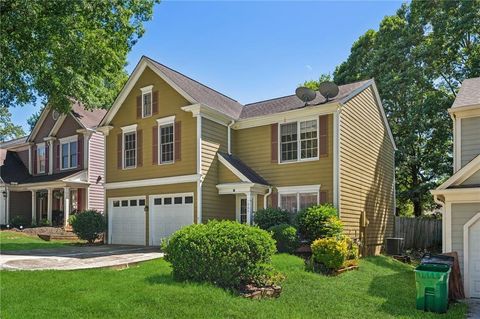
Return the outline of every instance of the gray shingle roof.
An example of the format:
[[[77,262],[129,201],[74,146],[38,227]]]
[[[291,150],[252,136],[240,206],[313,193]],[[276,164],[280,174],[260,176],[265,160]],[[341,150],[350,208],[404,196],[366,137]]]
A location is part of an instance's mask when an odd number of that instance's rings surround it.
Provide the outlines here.
[[[86,128],[93,128],[97,127],[105,115],[108,110],[100,109],[86,110],[82,103],[75,101],[72,106],[72,110],[71,112],[74,117]]]
[[[454,108],[473,105],[480,104],[480,77],[467,79],[463,81],[460,89],[452,106]]]
[[[278,113],[296,109],[303,108],[305,104],[295,95],[291,95],[283,97],[253,103],[245,105],[239,118],[247,118]],[[340,101],[346,97],[355,90],[366,84],[370,80],[367,80],[339,86],[339,92],[337,96],[328,103]],[[325,102],[325,99],[318,91],[316,97],[317,98],[307,104],[311,105],[316,105]]]
[[[269,185],[267,181],[264,179],[252,169],[244,163],[238,158],[230,154],[219,152],[218,155],[222,157],[230,164],[251,181],[251,182],[264,185]]]
[[[149,60],[163,73],[172,81],[183,90],[197,102],[208,106],[224,114],[236,119],[239,117],[243,107],[239,102],[209,87],[204,85],[199,82],[188,77],[150,58],[146,57]]]

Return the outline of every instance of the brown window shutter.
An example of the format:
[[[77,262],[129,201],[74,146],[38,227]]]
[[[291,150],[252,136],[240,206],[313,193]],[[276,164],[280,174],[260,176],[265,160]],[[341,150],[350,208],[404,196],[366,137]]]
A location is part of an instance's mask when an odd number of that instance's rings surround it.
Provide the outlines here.
[[[57,141],[54,142],[56,146],[54,149],[55,151],[55,170],[60,170],[60,143]]]
[[[83,144],[84,140],[83,135],[78,135],[77,150],[77,158],[78,168],[83,168]]]
[[[137,141],[137,167],[141,167],[143,164],[143,130],[140,129],[138,130],[137,131],[136,137]]]
[[[328,191],[320,191],[319,202],[320,200],[319,204],[324,204],[328,202]]]
[[[156,125],[152,127],[152,164],[154,165],[158,165],[158,125]]]
[[[49,147],[50,146],[46,145],[45,150],[45,173],[49,174]]]
[[[181,121],[176,121],[174,125],[174,139],[175,137],[174,144],[174,155],[175,161],[180,161],[181,159]]]
[[[123,168],[123,164],[122,159],[123,159],[122,148],[122,144],[123,142],[122,137],[122,133],[118,133],[117,136],[117,167],[118,169],[122,169]]]
[[[269,207],[273,208],[277,208],[278,206],[278,193],[274,192],[276,193],[271,192],[273,193],[270,195],[271,201],[271,206]]]
[[[324,115],[319,117],[319,130],[318,128],[319,134],[319,155],[320,157],[324,157],[328,156],[328,115]]]
[[[152,93],[152,113],[153,115],[158,113],[158,91],[156,91]]]
[[[77,193],[77,211],[79,212],[83,211],[83,192],[84,190],[80,188],[78,188]]]
[[[32,161],[33,169],[33,174],[37,174],[37,165],[38,167],[37,158],[37,149],[34,145],[33,150],[33,163]]]
[[[278,125],[276,122],[275,124],[271,124],[271,162],[274,163],[278,163]]]
[[[138,95],[136,100],[137,102],[136,109],[136,113],[137,119],[141,119],[142,117],[142,95]]]

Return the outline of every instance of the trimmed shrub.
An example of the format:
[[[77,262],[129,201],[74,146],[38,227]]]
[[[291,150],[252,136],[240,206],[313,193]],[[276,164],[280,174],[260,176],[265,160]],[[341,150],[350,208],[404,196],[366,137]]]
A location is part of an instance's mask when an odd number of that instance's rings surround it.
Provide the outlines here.
[[[270,227],[269,230],[272,234],[273,239],[275,239],[278,252],[285,253],[293,253],[299,246],[299,239],[297,233],[297,229],[291,225],[285,224],[281,224],[274,226]]]
[[[325,238],[318,239],[313,242],[311,246],[312,252],[312,261],[323,264],[327,268],[336,270],[342,267],[347,259],[348,253],[348,245],[346,240],[333,237]]]
[[[106,228],[106,223],[104,215],[99,212],[95,210],[88,210],[72,215],[69,219],[69,223],[72,227],[74,233],[81,239],[86,240],[91,244],[97,239],[100,238],[101,234],[105,232]]]
[[[357,260],[359,257],[359,245],[353,241],[350,237],[346,236],[343,236],[343,240],[346,241],[348,249],[347,257],[347,260]]]
[[[20,226],[26,227],[27,225],[27,219],[23,216],[19,215],[15,215],[17,216],[12,217],[10,221],[10,225],[13,227],[18,228],[20,228]]]
[[[307,240],[311,242],[316,239],[330,237],[337,237],[341,235],[343,230],[343,225],[337,216],[337,211],[335,207],[329,204],[324,204],[322,205],[312,206],[303,210],[298,213],[296,220],[300,234]]]
[[[178,280],[188,280],[200,282],[209,282],[224,288],[237,289],[249,283],[265,282],[269,274],[264,264],[269,264],[272,256],[275,252],[275,243],[268,232],[257,228],[231,221],[210,221],[205,224],[196,224],[185,227],[175,232],[162,246],[165,253],[165,259],[172,264],[174,278]]]
[[[267,208],[265,209],[261,209],[255,212],[254,217],[254,223],[260,227],[261,229],[268,230],[270,227],[282,224],[288,224],[290,221],[290,215],[288,211],[276,208]]]

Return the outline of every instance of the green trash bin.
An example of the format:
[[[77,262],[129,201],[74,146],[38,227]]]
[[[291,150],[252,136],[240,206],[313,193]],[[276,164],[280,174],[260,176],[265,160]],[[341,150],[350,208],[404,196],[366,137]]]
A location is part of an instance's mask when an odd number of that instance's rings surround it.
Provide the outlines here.
[[[421,264],[415,268],[416,290],[416,308],[420,310],[429,311],[439,313],[446,313],[448,306],[448,284],[450,272],[451,270],[449,265],[441,264]]]

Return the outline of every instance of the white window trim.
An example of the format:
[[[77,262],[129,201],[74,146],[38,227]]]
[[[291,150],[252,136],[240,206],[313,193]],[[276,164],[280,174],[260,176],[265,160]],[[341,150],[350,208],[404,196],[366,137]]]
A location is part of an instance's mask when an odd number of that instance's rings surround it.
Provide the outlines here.
[[[135,169],[137,166],[138,155],[137,152],[138,148],[137,133],[137,124],[132,124],[134,125],[124,126],[126,127],[121,127],[122,131],[122,167],[124,170],[127,169]],[[125,153],[125,134],[131,133],[134,132],[135,134],[135,165],[133,166],[126,167],[125,162],[126,162]]]
[[[46,150],[46,144],[47,143],[44,142],[36,144],[36,149],[37,153],[35,166],[36,165],[37,167],[37,174],[41,174],[46,172],[46,155],[47,157]],[[43,148],[45,153],[45,168],[42,172],[40,169],[40,158],[39,160],[38,150],[39,148]]]
[[[156,120],[158,125],[157,133],[158,135],[157,152],[158,156],[157,159],[157,164],[160,165],[167,165],[174,164],[175,162],[175,116],[168,116],[170,117],[160,118]],[[166,162],[162,162],[161,159],[161,127],[166,125],[170,125],[173,124],[173,154],[172,161]]]
[[[74,135],[74,136],[65,137],[59,139],[60,147],[60,155],[59,153],[60,159],[60,170],[66,170],[73,169],[78,167],[78,162],[79,158],[78,153],[78,136]],[[63,149],[62,145],[64,144],[70,144],[72,142],[77,142],[77,165],[75,166],[70,166],[70,145],[69,145],[68,150],[68,167],[63,167]]]
[[[277,206],[281,208],[281,199],[282,195],[296,195],[297,199],[297,212],[301,211],[300,210],[300,194],[309,193],[317,193],[317,204],[319,204],[320,200],[320,191],[321,185],[304,185],[302,186],[295,186],[281,187],[277,187],[278,197],[277,201]]]
[[[153,89],[153,85],[149,85],[140,89],[142,93],[141,98],[142,114],[142,118],[147,118],[152,116],[153,114],[153,95],[152,91]],[[147,95],[145,94],[149,94],[151,95],[150,106],[150,115],[145,116],[144,105],[144,95]]]
[[[302,162],[306,162],[319,160],[319,154],[320,148],[319,141],[320,143],[319,136],[319,120],[318,116],[316,117],[303,118],[290,121],[282,122],[278,123],[278,151],[278,164],[288,164]],[[317,125],[317,156],[315,157],[301,159],[301,148],[300,127],[300,123],[307,121],[312,121],[315,120]],[[293,123],[297,123],[297,160],[282,161],[281,154],[281,126],[287,124],[291,124]]]

